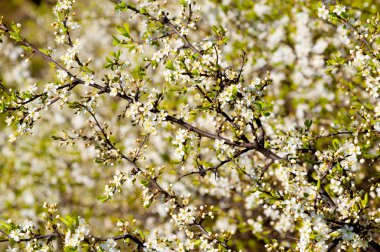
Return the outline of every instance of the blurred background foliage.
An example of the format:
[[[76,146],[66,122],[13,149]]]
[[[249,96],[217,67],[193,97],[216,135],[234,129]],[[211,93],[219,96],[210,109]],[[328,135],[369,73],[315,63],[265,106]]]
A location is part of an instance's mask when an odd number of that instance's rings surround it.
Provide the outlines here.
[[[133,210],[133,206],[129,206],[129,202],[140,201],[138,193],[123,195],[128,200],[119,200],[106,205],[95,198],[103,193],[104,186],[113,175],[114,170],[92,163],[95,156],[94,148],[81,154],[82,146],[73,146],[65,147],[59,146],[51,140],[51,135],[59,135],[62,129],[58,125],[68,128],[74,124],[79,129],[85,122],[85,118],[78,116],[72,116],[70,110],[61,111],[56,106],[57,112],[52,111],[45,114],[39,124],[41,128],[32,136],[25,136],[21,142],[7,143],[6,135],[8,131],[4,122],[5,114],[0,114],[0,130],[2,134],[0,141],[0,220],[12,219],[20,221],[24,219],[30,219],[37,223],[43,223],[39,217],[44,210],[42,206],[44,201],[53,202],[59,202],[60,214],[80,215],[88,220],[90,224],[101,228],[94,230],[94,234],[102,235],[115,230],[115,223],[118,218],[130,219],[134,218],[139,219],[138,209]],[[22,36],[38,48],[46,48],[50,45],[54,45],[54,37],[51,25],[53,21],[52,8],[57,1],[41,0],[0,0],[0,14],[7,25],[13,22],[22,24]],[[53,81],[56,73],[43,58],[37,55],[29,58],[28,66],[19,73],[19,78],[8,78],[4,75],[10,75],[14,68],[18,68],[26,57],[21,57],[19,48],[13,46],[11,42],[6,41],[4,51],[14,51],[14,61],[0,62],[0,80],[9,79],[13,80],[6,83],[7,88],[22,88],[35,83],[39,84]],[[95,6],[94,2],[78,1],[77,6]],[[87,12],[89,19],[103,8],[98,8]],[[110,1],[106,1],[103,5],[112,10],[113,6]],[[4,251],[8,245],[1,242],[0,251]],[[95,43],[94,50],[102,47]],[[4,52],[0,49],[0,58]],[[40,141],[35,141],[37,136]]]

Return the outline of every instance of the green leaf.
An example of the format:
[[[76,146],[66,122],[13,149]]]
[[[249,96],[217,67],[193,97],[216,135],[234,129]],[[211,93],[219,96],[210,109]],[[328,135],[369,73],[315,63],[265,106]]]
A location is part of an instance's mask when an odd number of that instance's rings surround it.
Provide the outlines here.
[[[124,23],[123,27],[124,25],[124,31],[125,31],[123,35],[124,35],[124,36],[129,38],[130,36],[130,28],[128,24],[129,23]]]
[[[129,27],[127,23],[124,23],[123,27],[119,26],[118,28],[117,26],[117,29],[121,35],[125,37],[130,38]]]
[[[363,208],[367,207],[369,198],[368,197],[368,193],[369,192],[365,193],[364,198],[361,202]]]
[[[46,55],[49,55],[50,54],[50,50],[41,48],[38,50],[40,51]],[[29,49],[30,49],[30,48],[29,47]]]
[[[203,241],[199,239],[195,241],[194,244],[195,246],[199,246],[202,242]]]
[[[174,72],[175,68],[173,62],[170,60],[169,59],[166,63],[166,68],[170,70],[173,70]]]
[[[11,30],[9,32],[11,38],[13,39],[17,42],[22,41],[22,39],[20,33],[20,28],[16,26],[18,25],[16,23],[12,22],[11,26]]]
[[[66,227],[71,228],[76,228],[78,226],[79,220],[78,216],[73,216],[75,217],[68,215],[65,217],[60,217],[59,220],[63,223],[64,223]]]
[[[185,7],[187,6],[187,1],[185,0],[180,0],[180,4]]]
[[[319,179],[317,183],[317,192],[320,190],[321,186],[321,179]]]
[[[11,230],[12,229],[12,225],[4,221],[1,221],[0,219],[0,228],[3,229]]]
[[[96,198],[102,202],[105,202],[109,200],[110,198],[108,196],[102,195],[103,196],[99,196]]]
[[[309,130],[312,124],[312,120],[305,120],[304,124],[307,131],[308,130]]]
[[[343,172],[343,168],[340,164],[340,162],[337,162],[336,166],[336,170],[340,172]]]
[[[81,104],[79,102],[75,101],[74,102],[70,102],[66,103],[70,106],[68,107],[72,109],[79,108],[81,107]]]
[[[115,36],[113,34],[112,38],[113,36],[113,46],[116,46],[121,44],[120,40]]]
[[[141,66],[136,66],[133,71],[134,77],[140,79],[141,79],[146,75],[145,70],[146,69]]]
[[[224,251],[224,247],[220,244],[218,246],[218,251]]]
[[[356,211],[357,213],[360,209],[360,207],[357,203],[353,205],[355,213]]]
[[[137,230],[141,238],[142,237],[144,240],[145,236],[142,230],[140,229]]]
[[[71,247],[65,247],[64,250],[66,252],[74,252],[78,251],[77,248],[73,247],[69,246]]]
[[[123,2],[121,2],[115,6],[115,10],[124,11],[127,9],[127,4],[126,3],[122,1]]]
[[[149,181],[147,180],[141,180],[140,182],[143,186],[147,187],[149,183]]]
[[[335,138],[332,142],[333,148],[337,150],[338,148],[339,150],[340,142],[339,140]]]
[[[149,15],[149,14],[146,8],[144,7],[140,9],[140,14],[145,15]]]

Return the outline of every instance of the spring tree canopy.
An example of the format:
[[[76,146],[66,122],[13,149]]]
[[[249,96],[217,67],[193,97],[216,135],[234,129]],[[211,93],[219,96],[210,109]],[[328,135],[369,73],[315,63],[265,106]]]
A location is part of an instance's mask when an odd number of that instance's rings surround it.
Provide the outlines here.
[[[12,22],[4,12],[0,24],[0,61],[2,130],[0,134],[0,248],[12,251],[327,251],[379,251],[380,203],[379,173],[380,107],[380,4],[377,0],[347,1],[245,0],[91,1],[60,0],[52,7],[45,3],[28,14],[31,21]]]

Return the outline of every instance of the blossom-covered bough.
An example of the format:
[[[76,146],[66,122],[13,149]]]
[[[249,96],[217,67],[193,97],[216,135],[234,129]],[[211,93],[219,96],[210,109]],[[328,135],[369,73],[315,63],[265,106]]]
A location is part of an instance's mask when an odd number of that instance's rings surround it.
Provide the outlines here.
[[[1,197],[0,247],[11,250],[40,251],[58,250],[71,251],[257,251],[263,250],[286,251],[380,250],[379,170],[380,104],[379,98],[380,72],[380,21],[377,1],[356,1],[347,5],[323,1],[221,1],[89,1],[59,0],[53,8],[54,38],[48,36],[49,28],[35,30],[44,36],[43,49],[32,41],[34,36],[21,35],[21,24],[0,21],[1,110],[7,125],[1,135],[0,181]],[[41,14],[40,18],[47,22],[49,15]]]

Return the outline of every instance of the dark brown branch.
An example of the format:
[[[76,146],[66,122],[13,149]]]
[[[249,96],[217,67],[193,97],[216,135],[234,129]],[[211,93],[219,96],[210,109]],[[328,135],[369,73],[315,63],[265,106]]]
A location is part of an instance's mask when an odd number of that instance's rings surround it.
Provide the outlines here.
[[[129,238],[131,240],[136,243],[139,248],[141,248],[145,247],[144,242],[139,239],[136,237],[130,234],[125,234],[123,235],[116,236],[110,237],[102,237],[88,236],[84,239],[87,243],[91,243],[93,240],[97,242],[102,241],[106,241],[110,239],[115,240],[120,240]],[[39,240],[56,238],[66,236],[62,233],[56,232],[52,234],[42,235],[33,236],[28,238],[22,238],[18,241],[20,242],[27,242],[33,240]],[[6,238],[8,239],[2,239],[1,238],[0,243],[7,242],[8,242],[12,239]]]
[[[195,171],[185,174],[181,176],[180,176],[178,180],[180,180],[185,177],[190,175],[197,174],[203,174],[208,172],[211,171],[215,172],[221,167],[225,164],[230,162],[230,161],[239,157],[243,154],[251,150],[252,149],[244,149],[234,154],[233,157],[231,157],[209,168],[201,170],[202,171]]]
[[[221,109],[219,105],[215,105],[216,109],[215,107],[216,112],[222,115],[231,125],[237,129],[238,127],[232,118],[225,112]],[[214,103],[212,99],[207,95],[199,85],[196,85],[196,87],[198,90],[208,102],[214,105]]]
[[[201,224],[193,224],[197,227],[198,227],[207,238],[207,239],[211,240],[215,240],[215,241],[226,249],[230,249],[228,250],[231,251],[231,248],[225,243],[217,239],[211,237],[209,234]]]
[[[142,15],[146,17],[151,20],[159,22],[162,24],[167,26],[172,29],[172,31],[178,35],[185,43],[187,47],[188,47],[193,51],[201,55],[203,54],[190,42],[186,36],[187,35],[182,35],[181,33],[175,25],[171,22],[167,16],[163,13],[164,17],[165,18],[160,19],[156,17],[155,17],[150,14],[146,12],[143,12],[137,8],[130,5],[127,5],[126,7],[131,10],[138,14]]]
[[[260,177],[260,180],[264,175],[265,173],[274,162],[273,158],[271,161],[270,159],[270,162],[266,165],[265,166],[262,170]]]
[[[138,248],[142,248],[145,247],[144,242],[139,239],[136,237],[130,234],[123,234],[125,235],[121,235],[112,237],[98,237],[90,236],[87,238],[85,238],[89,241],[91,241],[91,239],[95,239],[95,241],[106,241],[110,239],[115,240],[115,241],[118,240],[130,239],[131,240],[135,243],[137,244]]]
[[[380,250],[380,244],[379,244],[376,242],[372,240],[372,241],[369,242],[369,244],[374,250],[379,252]]]
[[[22,238],[18,241],[21,242],[27,242],[35,239],[39,240],[44,239],[49,239],[57,237],[57,234],[51,234],[47,235],[39,235],[34,237],[26,238]],[[8,242],[12,239],[8,238],[6,239],[2,239],[1,238],[0,243],[7,242]]]
[[[369,52],[376,58],[376,56],[373,51],[373,49],[371,45],[366,38],[358,29],[351,24],[349,23],[350,22],[341,16],[336,14],[335,15],[342,23],[346,25],[351,29],[358,34],[359,38],[358,39],[364,44],[365,44]]]
[[[177,198],[177,197],[172,195],[161,187],[157,182],[155,178],[149,178],[149,182],[153,184],[158,190],[161,193],[166,197],[173,199],[175,201],[173,202],[178,208],[182,208],[185,206],[179,202]],[[97,126],[100,130],[106,142],[111,148],[116,150],[119,151],[112,143],[108,138],[107,134],[97,119],[95,115],[92,111],[85,107],[86,110],[90,113],[94,120]],[[128,162],[134,166],[134,168],[141,172],[142,172],[142,169],[137,165],[136,160],[133,160],[129,158],[122,153],[121,154],[123,159],[127,160]],[[226,248],[229,248],[226,244],[221,241],[217,239],[211,239],[214,240],[222,246]],[[200,225],[195,225],[203,232],[205,232],[204,228]],[[210,238],[210,237],[206,231],[206,234],[210,240]]]
[[[328,246],[327,251],[329,252],[333,251],[334,248],[338,245],[339,245],[339,244],[341,240],[341,238],[336,238],[338,239],[334,239]]]
[[[166,24],[179,36],[192,51],[198,54],[202,55],[202,52],[201,52],[196,48],[195,47],[188,39],[186,35],[182,35],[178,29],[177,29],[175,25],[174,25],[167,19],[165,20],[168,20],[167,23],[163,23]]]
[[[71,76],[72,76],[71,73],[67,72],[69,71],[61,65],[56,61],[49,55],[46,54],[41,51],[35,46],[24,39],[23,39],[18,43],[20,43],[25,46],[28,47],[33,50],[33,52],[38,54],[50,62],[51,62],[58,68],[64,71],[70,75]],[[5,25],[1,24],[0,25],[0,30],[2,30],[9,35],[9,30]]]
[[[265,131],[260,119],[261,118],[255,118],[255,121],[258,127],[259,133],[258,138],[257,140],[260,146],[263,146],[265,141]]]

